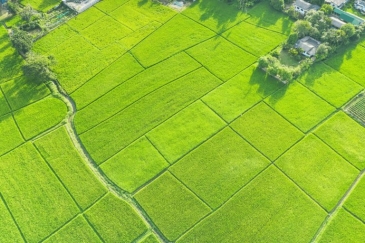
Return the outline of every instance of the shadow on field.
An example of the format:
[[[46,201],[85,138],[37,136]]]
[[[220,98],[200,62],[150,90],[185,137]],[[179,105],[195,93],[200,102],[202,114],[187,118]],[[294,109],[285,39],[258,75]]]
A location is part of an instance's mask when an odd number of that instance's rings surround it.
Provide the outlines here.
[[[352,54],[355,49],[361,44],[357,41],[358,42],[352,43],[349,45],[345,45],[336,51],[329,59],[325,60],[325,64],[326,63],[330,66],[336,70],[339,70],[343,62],[352,58]]]

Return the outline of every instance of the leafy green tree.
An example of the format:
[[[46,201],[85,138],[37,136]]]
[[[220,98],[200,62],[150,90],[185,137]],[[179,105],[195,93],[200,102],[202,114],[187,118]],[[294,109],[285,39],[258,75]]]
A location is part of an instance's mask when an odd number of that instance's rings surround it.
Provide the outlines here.
[[[19,29],[19,28],[16,27],[12,29],[12,32],[10,36],[11,41],[14,47],[22,54],[24,54],[31,50],[33,43],[32,37],[26,32]]]
[[[284,0],[270,0],[270,5],[275,9],[279,11],[282,11],[284,9],[285,5]]]
[[[350,38],[355,35],[356,31],[354,25],[350,23],[347,23],[340,28],[340,29],[345,32],[345,33],[348,39],[349,38]]]
[[[26,57],[26,62],[22,67],[24,75],[30,80],[36,82],[43,82],[56,79],[56,75],[51,71],[51,67],[55,62],[54,58],[51,56],[46,56],[38,54],[33,52],[29,52]]]
[[[299,38],[301,38],[309,34],[310,31],[312,27],[310,22],[306,20],[299,20],[295,22],[294,26],[294,30],[298,35]]]
[[[27,5],[21,10],[19,14],[23,20],[29,22],[34,14],[35,12],[33,8],[29,4]]]
[[[327,58],[328,54],[330,53],[331,47],[326,44],[327,43],[323,43],[321,44],[320,44],[316,52],[316,57],[318,60],[322,60],[326,58]]]
[[[333,10],[333,7],[329,4],[323,4],[321,8],[319,9],[324,12],[325,15],[329,15],[332,14]]]

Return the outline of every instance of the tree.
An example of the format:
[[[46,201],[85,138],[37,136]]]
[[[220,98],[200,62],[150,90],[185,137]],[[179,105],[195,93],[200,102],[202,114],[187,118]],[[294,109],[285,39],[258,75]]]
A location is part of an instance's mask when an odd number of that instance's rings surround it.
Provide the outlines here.
[[[24,74],[29,80],[39,82],[43,82],[56,79],[56,75],[51,71],[51,67],[55,62],[54,58],[51,56],[46,56],[38,54],[33,52],[29,52],[26,57],[26,63],[23,65],[22,69]]]
[[[29,4],[27,5],[21,10],[19,14],[23,20],[27,21],[28,22],[29,22],[34,14],[34,10]]]
[[[24,54],[31,50],[33,43],[32,37],[26,32],[19,29],[19,28],[16,27],[12,29],[12,32],[10,36],[11,41],[14,47],[15,48],[22,54]]]
[[[294,27],[295,32],[297,33],[299,38],[303,37],[309,34],[310,31],[312,27],[310,22],[306,20],[299,20],[295,22]]]
[[[345,33],[348,39],[349,38],[350,38],[355,35],[356,31],[354,25],[350,23],[347,23],[340,28],[340,29],[345,32]]]
[[[284,0],[270,0],[270,5],[275,9],[279,11],[282,11],[284,9],[285,5]]]
[[[318,60],[322,60],[326,58],[328,55],[331,49],[326,43],[321,43],[323,44],[320,44],[316,52],[316,57]]]
[[[329,4],[323,4],[321,8],[319,9],[324,12],[325,15],[329,15],[332,14],[333,10],[333,7]]]

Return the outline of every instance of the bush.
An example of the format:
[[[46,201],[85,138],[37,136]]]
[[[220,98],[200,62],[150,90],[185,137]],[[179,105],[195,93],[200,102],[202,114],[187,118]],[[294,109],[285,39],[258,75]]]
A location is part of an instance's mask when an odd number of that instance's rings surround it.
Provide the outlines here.
[[[284,9],[285,5],[284,0],[270,0],[270,5],[275,9],[279,11],[282,11]]]
[[[316,53],[316,57],[318,60],[322,60],[326,58],[327,58],[328,54],[330,53],[330,49],[331,49],[327,44],[323,43],[321,44],[320,44],[318,48]]]
[[[41,82],[43,82],[56,79],[56,75],[52,72],[50,68],[55,62],[53,57],[51,56],[44,56],[33,52],[29,52],[26,57],[26,63],[22,66],[23,72],[26,78],[32,81]]]
[[[332,14],[333,11],[333,7],[329,4],[323,4],[321,8],[319,9],[324,12],[324,14],[328,15]]]
[[[15,27],[15,28],[12,29],[12,32],[10,36],[11,41],[14,47],[15,48],[22,54],[24,54],[31,50],[33,43],[32,37],[26,32],[19,29]]]

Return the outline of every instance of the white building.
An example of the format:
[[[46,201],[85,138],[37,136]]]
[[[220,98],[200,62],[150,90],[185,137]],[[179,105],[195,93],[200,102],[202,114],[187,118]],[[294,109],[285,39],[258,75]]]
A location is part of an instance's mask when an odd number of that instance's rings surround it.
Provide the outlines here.
[[[293,4],[295,11],[299,12],[300,14],[304,15],[310,10],[315,9],[313,10],[318,10],[320,7],[316,5],[311,4],[302,0],[296,0]]]
[[[75,11],[79,13],[80,13],[86,10],[91,7],[98,2],[100,1],[98,0],[62,0],[63,3],[70,8]]]

